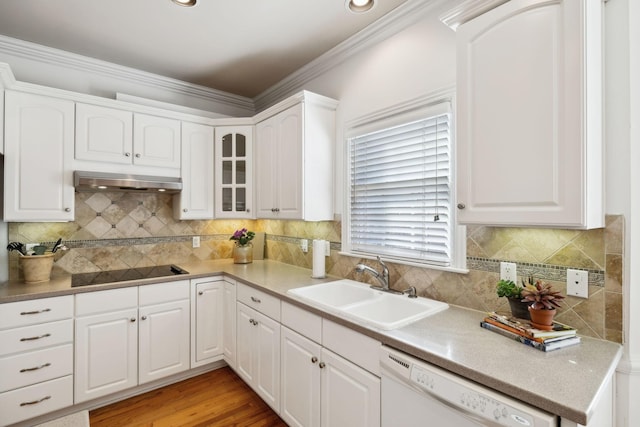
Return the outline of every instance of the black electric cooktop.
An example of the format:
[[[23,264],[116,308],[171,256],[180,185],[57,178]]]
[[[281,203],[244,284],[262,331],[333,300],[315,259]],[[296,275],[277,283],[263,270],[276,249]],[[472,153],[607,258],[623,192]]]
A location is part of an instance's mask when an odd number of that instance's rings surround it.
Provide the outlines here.
[[[145,267],[97,272],[72,274],[72,287],[127,281],[187,274],[188,272],[175,265],[163,265],[161,266]]]

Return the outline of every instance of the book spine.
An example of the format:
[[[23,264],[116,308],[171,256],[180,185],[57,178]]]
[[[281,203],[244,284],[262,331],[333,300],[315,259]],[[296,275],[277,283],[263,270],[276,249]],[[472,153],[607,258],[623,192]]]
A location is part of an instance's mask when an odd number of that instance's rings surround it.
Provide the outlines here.
[[[508,325],[495,320],[491,317],[484,318],[484,322],[494,325],[496,327],[501,328],[510,332],[518,335],[524,338],[540,342],[544,341],[539,338],[535,338],[525,335],[520,329],[514,328]]]
[[[483,321],[479,324],[484,328],[497,333],[526,345],[537,349],[542,351],[546,351],[544,344],[538,342],[501,328],[485,321]]]

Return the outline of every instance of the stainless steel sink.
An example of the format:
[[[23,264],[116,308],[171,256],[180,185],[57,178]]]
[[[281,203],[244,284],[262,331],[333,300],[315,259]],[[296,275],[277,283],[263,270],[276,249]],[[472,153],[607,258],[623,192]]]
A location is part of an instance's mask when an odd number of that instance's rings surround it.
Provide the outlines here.
[[[311,305],[364,324],[384,330],[396,329],[449,308],[448,304],[438,301],[425,298],[409,298],[404,295],[398,295],[373,289],[367,285],[351,280],[345,279],[316,285],[292,289],[287,293]]]

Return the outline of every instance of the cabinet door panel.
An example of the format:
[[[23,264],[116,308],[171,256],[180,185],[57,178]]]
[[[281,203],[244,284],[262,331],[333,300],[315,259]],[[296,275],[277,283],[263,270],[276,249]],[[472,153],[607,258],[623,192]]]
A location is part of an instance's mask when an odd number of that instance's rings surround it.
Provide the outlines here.
[[[278,155],[277,136],[277,129],[274,120],[271,119],[264,122],[258,123],[256,126],[257,142],[256,147],[256,201],[257,217],[262,218],[277,218],[275,210],[277,207],[276,188],[278,163],[276,156]]]
[[[131,112],[104,107],[77,103],[76,108],[76,126],[75,159],[126,164],[132,164],[133,116]]]
[[[228,127],[216,127],[216,218],[253,218],[253,126],[238,126]]]
[[[321,423],[322,427],[340,426],[367,427],[380,426],[380,379],[328,350],[323,349],[321,359],[325,364],[322,374],[321,382],[322,396],[322,406]]]
[[[73,157],[74,119],[74,102],[24,93],[6,91],[5,96],[5,177],[4,221],[72,221],[74,217],[74,194],[71,164]]]
[[[321,346],[285,327],[281,327],[282,384],[281,393],[281,416],[286,423],[291,426],[318,427],[320,423],[320,377],[321,371],[319,367]]]
[[[222,311],[224,299],[224,282],[222,281],[200,283],[196,287],[196,345],[195,349],[196,353],[195,358],[196,362],[201,362],[219,356],[223,353],[222,334]]]
[[[279,166],[277,170],[278,175],[276,191],[278,200],[279,218],[288,219],[302,219],[302,211],[303,155],[302,114],[303,104],[298,104],[277,116]]]
[[[569,1],[553,2],[532,0],[527,2],[508,2],[460,26],[457,32],[458,49],[457,184],[458,220],[463,224],[554,226],[574,228],[602,227],[604,219],[603,208],[600,78],[600,41],[587,45],[587,39],[595,40],[600,36],[598,2]]]
[[[139,332],[140,336],[139,343],[139,383],[144,383],[189,369],[190,328],[189,309],[189,299],[152,306],[140,307],[139,311],[140,319]]]
[[[223,341],[224,359],[234,370],[236,366],[236,334],[236,284],[225,278],[224,285],[224,292],[223,315],[224,319],[223,324]]]
[[[277,322],[257,312],[256,317],[257,325],[255,325],[257,350],[255,354],[256,360],[256,382],[255,387],[256,391],[262,398],[268,404],[278,413],[280,412],[280,324]]]
[[[181,165],[180,160],[181,124],[178,120],[141,114],[134,114],[134,164],[140,165],[172,168],[179,169]]]
[[[213,219],[214,213],[214,127],[186,122],[182,124],[182,135],[181,154],[183,190],[174,196],[174,217],[184,220],[191,219]]]
[[[255,315],[255,311],[238,302],[236,305],[237,309],[237,320],[236,324],[237,332],[237,339],[236,344],[237,348],[236,367],[236,371],[243,380],[250,385],[254,384],[255,368],[253,363],[254,357],[253,355],[255,350],[254,339],[254,333],[253,324]]]
[[[137,386],[138,368],[137,358],[138,354],[138,337],[137,308],[118,312],[76,318],[75,347],[75,403],[89,400],[132,387]]]

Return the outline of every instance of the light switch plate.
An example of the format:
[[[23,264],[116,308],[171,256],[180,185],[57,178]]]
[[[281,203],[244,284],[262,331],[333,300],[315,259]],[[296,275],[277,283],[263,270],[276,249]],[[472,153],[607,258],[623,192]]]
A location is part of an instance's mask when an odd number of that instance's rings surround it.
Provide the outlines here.
[[[301,239],[300,242],[300,247],[303,253],[307,253],[308,251],[308,240],[306,239]]]
[[[200,246],[200,236],[193,236],[192,239],[192,247],[195,248],[199,248]]]
[[[582,298],[588,298],[588,271],[581,270],[567,269],[567,295],[574,296]]]

